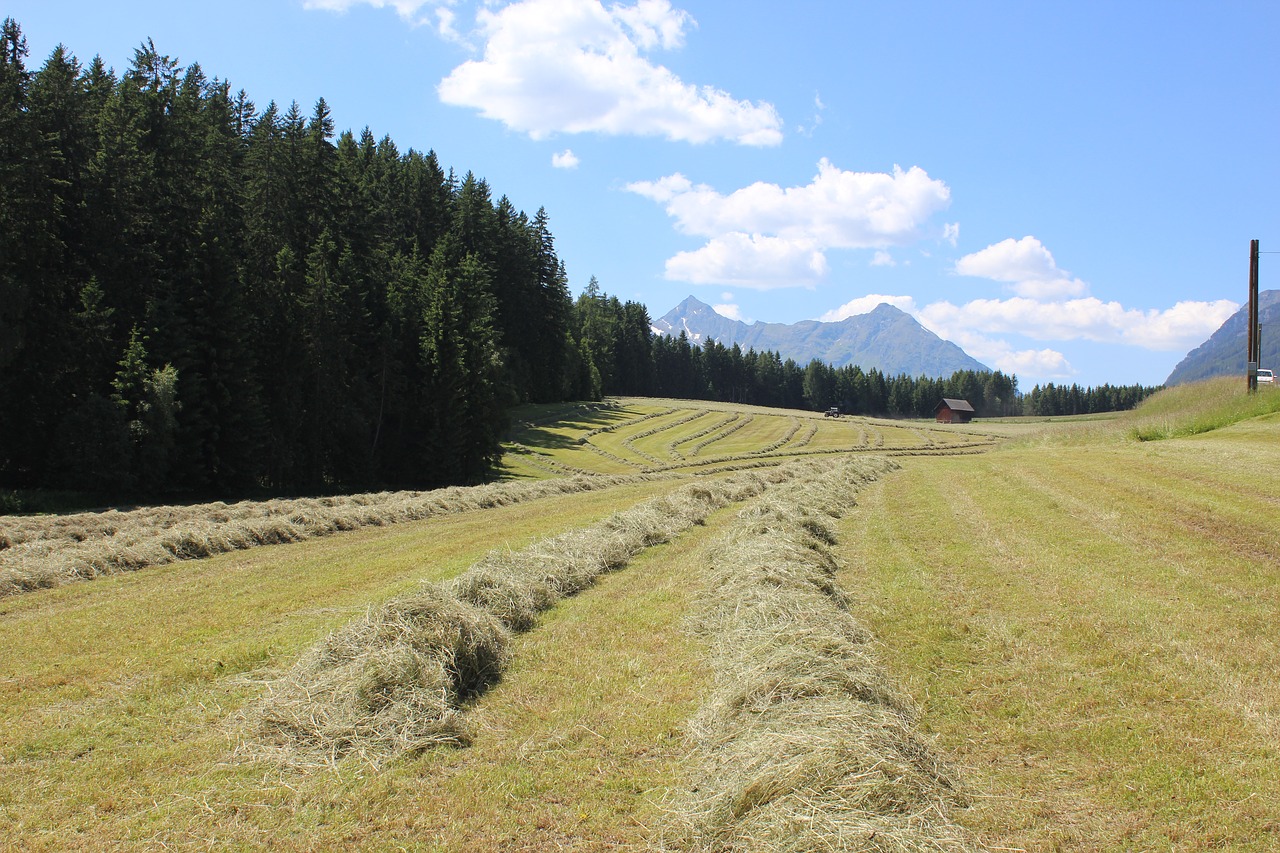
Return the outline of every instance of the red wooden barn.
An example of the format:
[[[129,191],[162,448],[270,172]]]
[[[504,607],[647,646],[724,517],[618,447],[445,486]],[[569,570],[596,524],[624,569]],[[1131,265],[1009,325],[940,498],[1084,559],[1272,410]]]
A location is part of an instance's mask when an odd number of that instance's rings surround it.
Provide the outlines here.
[[[936,421],[940,423],[967,423],[971,421],[975,413],[974,409],[966,400],[943,398],[935,409]]]

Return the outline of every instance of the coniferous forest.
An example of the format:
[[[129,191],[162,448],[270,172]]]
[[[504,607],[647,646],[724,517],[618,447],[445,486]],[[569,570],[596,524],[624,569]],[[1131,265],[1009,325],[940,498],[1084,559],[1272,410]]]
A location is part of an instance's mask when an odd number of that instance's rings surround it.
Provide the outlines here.
[[[965,396],[985,415],[1022,414],[1015,376],[966,372],[945,380],[896,377],[815,362],[803,367],[774,353],[654,336],[646,306],[605,295],[594,278],[574,302],[544,209],[529,217],[470,171],[459,177],[435,157],[365,132],[337,134],[327,104],[261,107],[196,64],[183,67],[146,41],[120,75],[97,58],[86,65],[59,47],[34,71],[19,24],[7,18],[0,42],[0,488],[63,488],[114,499],[316,492],[477,482],[493,471],[509,409],[514,405],[635,394],[814,408],[838,405],[853,413],[929,416],[940,396]],[[1036,393],[1037,414],[1054,414],[1058,396]]]
[[[309,491],[388,485],[422,486],[478,480],[498,457],[503,410],[515,402],[560,400],[577,394],[567,283],[544,211],[529,218],[475,175],[446,173],[433,153],[401,152],[390,139],[336,132],[323,99],[306,115],[297,105],[261,107],[194,65],[184,68],[146,42],[119,77],[98,59],[85,66],[59,48],[33,73],[19,25],[6,19],[0,41],[0,422],[0,478],[11,487],[52,486],[126,495],[183,492],[217,494],[248,490]]]

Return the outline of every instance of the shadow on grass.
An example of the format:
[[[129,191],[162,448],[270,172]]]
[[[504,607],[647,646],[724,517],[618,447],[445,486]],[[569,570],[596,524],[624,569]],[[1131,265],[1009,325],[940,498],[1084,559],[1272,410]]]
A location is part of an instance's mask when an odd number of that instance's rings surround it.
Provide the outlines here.
[[[602,409],[591,411],[574,410],[565,412],[564,419],[519,424],[509,432],[509,440],[544,449],[570,449],[580,446],[580,435],[567,435],[559,431],[568,430],[585,432],[617,425],[639,417],[641,413],[628,409]]]

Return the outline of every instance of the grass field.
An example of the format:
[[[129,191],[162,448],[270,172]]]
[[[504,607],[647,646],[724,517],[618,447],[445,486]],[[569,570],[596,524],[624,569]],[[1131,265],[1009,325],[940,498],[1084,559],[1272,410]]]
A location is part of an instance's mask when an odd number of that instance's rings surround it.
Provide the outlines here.
[[[611,405],[529,409],[505,461],[513,487],[572,473],[641,475],[592,491],[550,493],[283,544],[158,565],[0,597],[0,849],[385,849],[452,850],[782,849],[1269,850],[1280,840],[1280,392],[1245,399],[1225,382],[1166,392],[1121,418],[977,423],[961,428],[664,400],[616,400]],[[668,541],[644,548],[510,637],[510,663],[495,684],[461,704],[468,741],[384,759],[356,754],[314,766],[253,758],[254,730],[245,723],[271,684],[331,633],[426,582],[449,583],[491,552],[517,554],[684,488],[757,473],[779,483],[711,513]],[[772,530],[838,569],[832,580],[806,580],[858,623],[809,662],[770,652],[775,679],[743,718],[762,734],[776,701],[882,701],[856,706],[851,718],[872,714],[938,770],[926,772],[887,756],[858,771],[830,730],[787,759],[785,730],[761,740],[732,740],[709,725],[745,677],[724,662],[758,641],[716,644],[737,628],[706,629],[709,595],[725,587],[726,543],[745,543],[748,529]],[[709,736],[741,767],[773,749],[793,770],[766,768],[738,794],[716,794],[703,774],[727,759],[707,752]],[[834,487],[840,504],[800,510],[840,467],[887,456],[896,467]],[[801,558],[762,544],[763,572],[779,582]],[[0,536],[34,538],[32,519],[0,518]],[[779,831],[759,822],[771,812],[821,832]],[[856,690],[824,674],[871,666]],[[726,830],[705,818],[723,802],[737,802]],[[848,760],[833,770],[802,758],[838,753]],[[790,486],[769,472],[799,462]],[[678,817],[691,801],[704,817]]]

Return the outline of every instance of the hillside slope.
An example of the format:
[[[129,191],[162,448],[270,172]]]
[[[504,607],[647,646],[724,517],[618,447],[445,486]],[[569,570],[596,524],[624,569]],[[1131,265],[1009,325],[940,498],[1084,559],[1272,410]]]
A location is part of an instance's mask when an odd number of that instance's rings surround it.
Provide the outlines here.
[[[1174,369],[1165,381],[1165,385],[1175,385],[1223,375],[1244,375],[1247,349],[1246,332],[1248,307],[1247,303],[1223,324],[1208,340],[1190,352]],[[1262,327],[1262,367],[1280,368],[1280,290],[1270,290],[1259,293],[1259,320]]]

